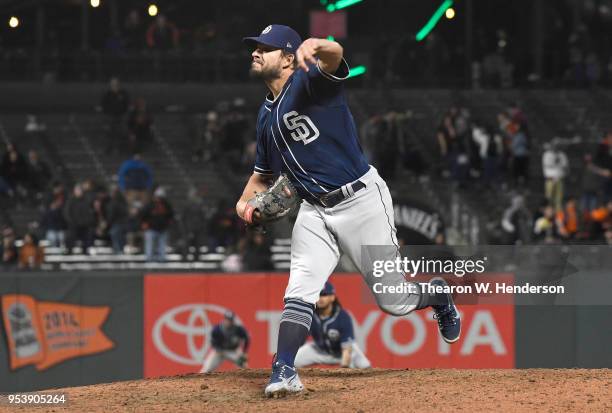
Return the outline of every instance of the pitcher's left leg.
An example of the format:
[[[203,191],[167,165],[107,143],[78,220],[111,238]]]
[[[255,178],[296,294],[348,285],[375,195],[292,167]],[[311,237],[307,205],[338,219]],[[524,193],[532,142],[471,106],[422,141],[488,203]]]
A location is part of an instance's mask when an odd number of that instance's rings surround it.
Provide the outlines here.
[[[363,191],[356,193],[354,197],[334,208],[332,221],[335,230],[338,235],[338,244],[340,248],[360,271],[381,309],[389,314],[399,316],[406,315],[420,307],[421,294],[417,284],[412,283],[411,292],[390,294],[386,293],[378,293],[379,285],[400,287],[405,286],[408,290],[408,285],[403,273],[398,271],[386,272],[380,277],[375,276],[374,269],[374,261],[394,261],[399,255],[399,249],[394,222],[394,213],[390,195],[387,187],[384,181],[379,178],[369,182]]]
[[[385,271],[380,278],[374,275],[374,261],[393,261],[400,256],[394,221],[394,211],[391,196],[384,180],[378,178],[369,183],[364,193],[357,195],[345,203],[339,205],[334,213],[334,228],[338,235],[338,242],[340,247],[360,270],[366,282],[372,291],[381,310],[393,315],[400,316],[406,315],[412,311],[432,306],[434,313],[434,317],[438,322],[439,330],[444,340],[452,344],[460,338],[461,321],[451,294],[430,294],[420,288],[418,284],[408,281],[401,271]],[[381,292],[381,286],[405,287],[407,291],[398,293]],[[440,278],[429,282],[436,285],[446,285],[445,281]]]

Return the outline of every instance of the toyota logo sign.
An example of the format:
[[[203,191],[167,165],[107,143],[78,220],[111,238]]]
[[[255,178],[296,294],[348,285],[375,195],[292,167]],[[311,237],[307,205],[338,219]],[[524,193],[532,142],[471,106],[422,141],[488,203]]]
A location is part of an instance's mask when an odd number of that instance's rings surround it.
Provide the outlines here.
[[[228,310],[227,308],[213,304],[205,304],[191,303],[178,306],[171,309],[162,314],[156,321],[152,330],[152,338],[155,345],[159,352],[169,359],[176,362],[187,365],[201,365],[210,347],[210,334],[215,324],[209,317],[210,312],[218,314],[222,317]],[[171,332],[184,337],[188,354],[179,354],[179,350],[171,348],[167,345],[164,339],[164,332]],[[242,324],[241,320],[236,315],[236,323]],[[202,344],[198,346],[200,340]]]

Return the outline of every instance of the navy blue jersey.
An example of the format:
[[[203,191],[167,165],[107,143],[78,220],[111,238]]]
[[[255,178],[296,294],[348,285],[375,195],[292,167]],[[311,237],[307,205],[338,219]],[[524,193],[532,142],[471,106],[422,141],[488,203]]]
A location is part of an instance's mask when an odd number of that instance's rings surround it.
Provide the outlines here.
[[[247,352],[249,344],[249,337],[244,327],[237,325],[233,325],[226,329],[221,323],[213,327],[211,335],[211,345],[217,350],[236,350],[243,342],[243,351]]]
[[[257,152],[254,173],[274,175],[285,173],[293,183],[302,199],[312,200],[357,179],[367,172],[369,167],[360,145],[354,120],[343,92],[342,81],[347,78],[349,71],[347,62],[343,59],[337,71],[332,75],[321,70],[318,65],[309,65],[309,72],[298,69],[289,77],[280,94],[273,101],[270,93],[259,111],[257,125]]]
[[[350,345],[354,339],[354,333],[352,320],[349,314],[339,306],[335,306],[332,315],[326,318],[321,318],[315,310],[311,326],[310,333],[316,345],[325,352],[337,357],[341,356],[343,346]]]

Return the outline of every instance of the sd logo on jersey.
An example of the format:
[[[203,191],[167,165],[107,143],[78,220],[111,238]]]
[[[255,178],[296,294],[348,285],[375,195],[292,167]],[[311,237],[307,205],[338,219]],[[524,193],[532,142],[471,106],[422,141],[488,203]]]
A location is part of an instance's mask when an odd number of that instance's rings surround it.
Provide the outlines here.
[[[305,145],[313,141],[319,137],[320,133],[310,118],[305,115],[300,115],[294,110],[283,115],[283,120],[287,128],[291,131],[290,135],[297,142],[301,141]]]

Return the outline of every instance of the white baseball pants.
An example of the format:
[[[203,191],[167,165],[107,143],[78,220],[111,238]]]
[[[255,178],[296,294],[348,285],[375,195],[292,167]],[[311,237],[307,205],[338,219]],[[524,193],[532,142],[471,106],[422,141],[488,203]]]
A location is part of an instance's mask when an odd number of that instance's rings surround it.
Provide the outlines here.
[[[342,361],[340,357],[336,357],[319,349],[314,342],[308,342],[299,348],[295,360],[295,367],[305,367],[311,365],[321,364],[330,365],[340,365]],[[349,367],[361,369],[371,367],[371,363],[355,342],[353,342],[352,345],[351,362]]]
[[[215,371],[224,360],[229,360],[236,365],[238,360],[242,354],[242,351],[238,350],[221,350],[211,349],[204,361],[203,365],[199,373],[209,373]]]
[[[341,252],[347,255],[362,274],[367,284],[371,286],[381,279],[375,279],[372,274],[372,262],[374,258],[363,254],[369,254],[368,250],[361,247],[365,245],[388,246],[384,257],[377,256],[376,259],[394,260],[398,255],[399,246],[397,241],[392,200],[387,185],[373,166],[368,172],[358,179],[367,186],[332,208],[326,208],[306,202],[302,202],[292,234],[290,278],[285,293],[285,298],[297,298],[309,303],[315,304],[326,281],[337,265]],[[406,315],[417,307],[419,300],[419,293],[414,294],[374,294],[379,306],[383,311],[397,316]],[[402,272],[393,272],[384,274],[385,285],[396,285],[405,284],[406,280]]]

